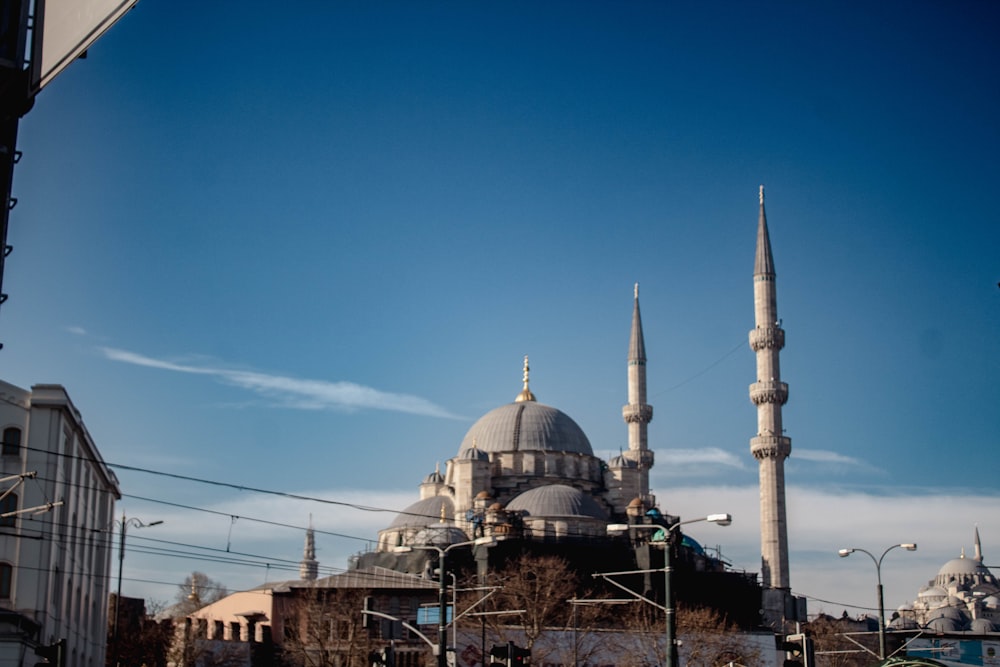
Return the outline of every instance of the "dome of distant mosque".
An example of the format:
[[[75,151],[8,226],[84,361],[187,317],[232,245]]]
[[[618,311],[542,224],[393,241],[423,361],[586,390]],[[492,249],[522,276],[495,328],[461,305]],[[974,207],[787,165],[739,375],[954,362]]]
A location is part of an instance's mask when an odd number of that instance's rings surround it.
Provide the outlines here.
[[[945,563],[939,570],[938,575],[968,575],[975,574],[980,570],[987,570],[979,563],[974,559],[968,558],[964,557],[952,559]]]

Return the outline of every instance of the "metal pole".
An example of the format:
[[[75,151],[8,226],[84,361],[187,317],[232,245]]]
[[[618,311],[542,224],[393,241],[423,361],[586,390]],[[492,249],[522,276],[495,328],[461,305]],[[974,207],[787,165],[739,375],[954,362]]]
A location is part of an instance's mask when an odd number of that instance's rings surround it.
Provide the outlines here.
[[[438,667],[447,667],[446,650],[447,645],[446,636],[446,572],[445,568],[446,560],[446,549],[439,549],[439,623],[438,646]]]
[[[885,660],[886,654],[886,645],[885,622],[884,611],[883,588],[880,571],[880,564],[876,564],[878,585],[877,583],[877,591],[879,618],[878,622],[879,624],[879,654],[880,660]]]
[[[678,661],[677,646],[675,636],[676,628],[675,607],[673,591],[673,585],[672,542],[674,533],[672,529],[667,532],[667,540],[665,546],[664,580],[665,594],[664,602],[666,617],[666,632],[665,667],[678,667]]]
[[[117,591],[115,600],[113,628],[112,640],[115,666],[119,664],[118,635],[120,611],[120,602],[122,586],[122,575],[125,547],[125,543],[127,523],[124,511],[123,513],[120,532],[119,555],[119,565],[117,583]]]

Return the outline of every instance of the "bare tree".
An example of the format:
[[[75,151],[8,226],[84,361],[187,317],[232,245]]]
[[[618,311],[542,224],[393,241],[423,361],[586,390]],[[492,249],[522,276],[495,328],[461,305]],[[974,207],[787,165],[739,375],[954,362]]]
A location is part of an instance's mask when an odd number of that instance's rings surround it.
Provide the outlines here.
[[[297,590],[295,596],[282,607],[282,664],[306,667],[367,667],[369,654],[374,647],[364,623],[361,611],[368,592],[361,589],[350,589],[311,587]]]
[[[203,573],[195,570],[185,578],[184,582],[178,585],[178,591],[175,597],[175,603],[171,609],[171,615],[176,618],[185,617],[205,606],[221,600],[229,594],[227,588],[219,582],[213,580]]]
[[[872,637],[862,635],[854,642],[844,634],[857,630],[856,623],[845,617],[839,618],[821,614],[808,623],[807,631],[814,641],[817,663],[823,667],[862,667],[876,661],[877,644]],[[859,646],[859,642],[869,648],[866,650]]]
[[[524,610],[512,615],[497,617],[490,624],[497,636],[504,638],[506,626],[518,625],[524,637],[525,648],[532,650],[532,660],[540,664],[545,661],[545,656],[537,653],[544,648],[537,641],[548,630],[554,629],[567,630],[572,629],[573,613],[572,606],[567,601],[576,597],[578,592],[578,576],[564,559],[554,556],[537,556],[525,553],[508,563],[506,567],[491,576],[488,583],[501,587],[500,591],[488,600],[488,606],[495,611]],[[588,610],[587,623],[595,610]]]
[[[678,635],[683,643],[683,651],[686,656],[685,664],[691,667],[713,667],[730,663],[736,663],[747,666],[761,664],[761,656],[758,649],[750,643],[745,635],[716,610],[704,607],[694,607],[680,606],[677,624]]]

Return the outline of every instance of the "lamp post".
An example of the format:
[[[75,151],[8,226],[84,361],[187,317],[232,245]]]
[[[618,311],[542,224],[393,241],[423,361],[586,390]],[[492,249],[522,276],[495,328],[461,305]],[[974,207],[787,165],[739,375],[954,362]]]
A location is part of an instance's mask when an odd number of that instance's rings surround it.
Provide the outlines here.
[[[881,577],[881,567],[882,561],[888,552],[896,548],[903,548],[909,551],[915,551],[918,546],[914,543],[900,543],[889,547],[877,558],[870,552],[864,549],[858,548],[843,548],[838,551],[839,557],[846,557],[855,552],[861,552],[867,554],[872,560],[875,565],[877,578],[878,623],[879,641],[879,656],[880,660],[885,660],[886,656],[886,645],[883,588]]]
[[[450,544],[444,548],[431,544],[426,545],[398,546],[393,549],[398,553],[403,553],[415,550],[430,550],[438,552],[439,574],[439,617],[437,659],[437,667],[447,667],[446,617],[447,605],[446,567],[446,556],[448,552],[455,548],[467,546],[483,546],[490,547],[497,544],[496,537],[481,537],[474,540]]]
[[[664,603],[666,619],[665,637],[666,641],[665,656],[665,667],[679,667],[679,662],[676,638],[676,612],[673,587],[673,568],[671,544],[674,533],[680,526],[698,522],[708,522],[715,523],[721,526],[729,526],[732,522],[732,516],[727,513],[718,513],[695,519],[677,522],[665,528],[666,538],[664,552]],[[631,528],[640,529],[652,529],[663,530],[664,526],[653,524],[610,524],[607,529],[609,533],[620,533]]]
[[[113,521],[120,527],[119,551],[118,558],[119,564],[117,582],[117,590],[114,609],[114,616],[112,636],[112,642],[114,650],[115,664],[118,665],[118,634],[120,602],[122,586],[122,575],[125,550],[126,533],[129,526],[137,528],[151,527],[162,524],[162,520],[153,521],[147,524],[135,517],[127,518],[123,511],[122,519]]]

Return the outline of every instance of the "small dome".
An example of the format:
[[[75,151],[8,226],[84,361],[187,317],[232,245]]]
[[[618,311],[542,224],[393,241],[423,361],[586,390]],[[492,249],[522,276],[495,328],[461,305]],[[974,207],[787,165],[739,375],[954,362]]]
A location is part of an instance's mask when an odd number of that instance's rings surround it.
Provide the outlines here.
[[[495,512],[503,510],[503,506],[500,502],[496,502],[491,505],[490,505],[488,509]]]
[[[959,608],[948,606],[942,606],[931,611],[929,615],[929,620],[940,619],[947,619],[960,622],[964,622],[966,618],[965,614]]]
[[[411,543],[418,545],[434,545],[441,546],[465,542],[469,540],[468,535],[462,530],[453,524],[444,522],[429,525],[417,533]]]
[[[929,587],[922,590],[918,593],[918,598],[923,599],[938,599],[938,598],[942,599],[946,598],[948,594],[946,590],[937,586]]]
[[[529,516],[536,517],[560,517],[581,516],[599,519],[607,521],[607,514],[592,497],[575,488],[559,484],[553,484],[535,488],[521,494],[510,501],[506,508],[511,511],[522,511]]]
[[[983,598],[983,603],[987,608],[996,609],[1000,609],[1000,596],[995,595],[991,595]]]
[[[485,490],[478,492],[478,494],[474,497],[478,500],[486,500],[492,498],[489,492]]]
[[[608,464],[608,468],[637,468],[638,465],[636,461],[627,458],[620,454],[609,459]]]
[[[435,496],[417,501],[400,512],[390,525],[389,528],[413,527],[418,526],[422,527],[436,521],[447,520],[454,520],[454,505],[450,498],[443,496]]]
[[[643,508],[644,504],[641,498],[637,497],[628,502],[628,507],[633,508]]]
[[[478,420],[465,435],[459,451],[460,456],[470,449],[477,448],[483,452],[538,451],[569,452],[588,455],[593,455],[591,444],[581,428],[566,414],[552,407],[533,401],[522,401],[504,405],[492,410]]]
[[[424,484],[443,484],[445,480],[444,479],[439,470],[435,470],[424,479]]]
[[[917,629],[919,626],[914,618],[907,616],[899,616],[891,621],[888,625],[889,628],[895,630],[906,630]]]
[[[997,627],[991,620],[981,617],[973,620],[970,625],[970,630],[979,634],[997,632]]]
[[[459,459],[464,460],[489,461],[489,454],[478,447],[474,446],[472,448],[461,450],[459,454]]]
[[[704,548],[695,540],[686,534],[682,534],[682,538],[681,545],[690,549],[696,553],[696,554],[703,555],[705,554]]]

